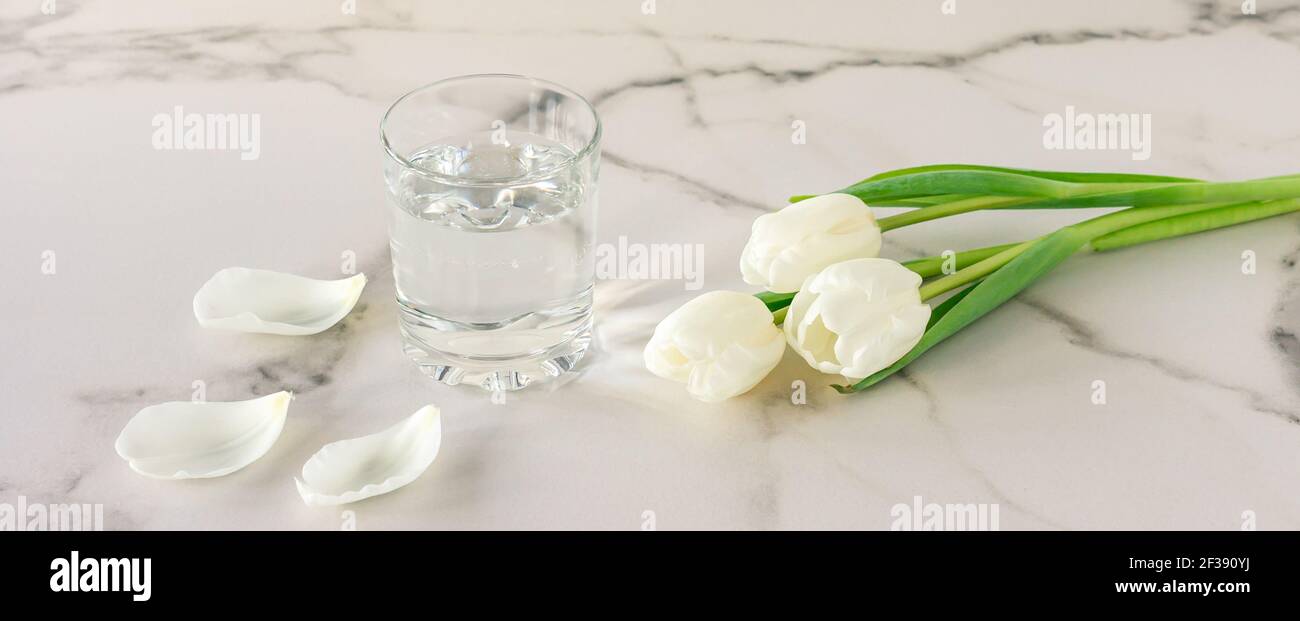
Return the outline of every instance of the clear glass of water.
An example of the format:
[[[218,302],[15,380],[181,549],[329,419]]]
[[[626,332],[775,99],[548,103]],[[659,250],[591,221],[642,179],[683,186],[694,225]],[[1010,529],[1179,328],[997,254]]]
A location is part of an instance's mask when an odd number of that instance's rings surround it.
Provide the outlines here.
[[[448,79],[416,89],[394,102],[381,124],[391,252],[404,351],[427,374],[447,384],[471,383],[492,391],[512,390],[560,376],[574,367],[587,350],[591,336],[600,122],[594,108],[581,96],[552,82],[516,75],[472,75]]]

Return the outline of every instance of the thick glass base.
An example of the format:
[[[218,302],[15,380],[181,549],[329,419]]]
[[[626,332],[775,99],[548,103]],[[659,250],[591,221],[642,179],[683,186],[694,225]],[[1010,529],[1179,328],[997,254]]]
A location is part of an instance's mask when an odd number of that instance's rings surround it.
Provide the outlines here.
[[[495,356],[483,357],[459,355],[434,349],[414,336],[402,323],[403,350],[423,373],[447,385],[473,385],[492,392],[514,391],[530,385],[547,383],[570,372],[584,356],[591,342],[590,327],[560,344],[528,356],[508,358]]]

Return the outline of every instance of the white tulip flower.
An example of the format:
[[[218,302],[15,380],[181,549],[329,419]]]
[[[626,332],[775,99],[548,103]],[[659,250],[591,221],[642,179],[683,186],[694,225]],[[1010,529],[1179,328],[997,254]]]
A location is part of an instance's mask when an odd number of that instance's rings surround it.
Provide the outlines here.
[[[744,393],[760,382],[781,360],[785,345],[782,333],[773,323],[773,317],[763,302],[751,295],[729,291],[713,291],[697,297],[670,314],[658,325],[644,352],[645,367],[658,376],[686,384],[688,393],[701,401],[716,402]]]
[[[914,347],[922,337],[931,313],[930,307],[921,301],[919,290],[922,278],[895,261],[877,258],[863,258],[834,264],[807,280],[793,299],[784,322],[785,333],[790,344],[811,366],[823,372],[839,374],[852,381],[857,381],[890,366]]]
[[[882,245],[882,234],[870,208],[855,196],[837,193],[818,196],[791,204],[776,212],[758,217],[753,223],[751,236],[742,253],[740,267],[745,282],[778,293],[788,293],[798,290],[804,280],[832,264],[852,259],[876,257]]]

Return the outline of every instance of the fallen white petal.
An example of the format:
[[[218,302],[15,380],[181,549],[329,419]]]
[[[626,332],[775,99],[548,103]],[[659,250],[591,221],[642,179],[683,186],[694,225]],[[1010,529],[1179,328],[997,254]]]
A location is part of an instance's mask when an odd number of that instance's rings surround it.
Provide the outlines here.
[[[234,402],[169,402],[144,408],[131,419],[116,440],[115,450],[137,472],[148,477],[164,479],[210,478],[226,475],[241,469],[264,455],[279,437],[293,396],[290,392],[282,391],[256,399]]]
[[[364,273],[340,280],[319,280],[273,271],[235,267],[220,270],[196,292],[193,304],[195,316],[202,327],[247,332],[286,335],[307,335],[319,333],[331,327],[349,313],[357,302],[366,283]]]
[[[438,455],[441,439],[440,410],[429,404],[403,421],[381,432],[357,438],[328,443],[310,458],[302,468],[302,479],[295,479],[299,493],[306,504],[318,506],[345,504],[393,491],[413,481],[425,471]]]

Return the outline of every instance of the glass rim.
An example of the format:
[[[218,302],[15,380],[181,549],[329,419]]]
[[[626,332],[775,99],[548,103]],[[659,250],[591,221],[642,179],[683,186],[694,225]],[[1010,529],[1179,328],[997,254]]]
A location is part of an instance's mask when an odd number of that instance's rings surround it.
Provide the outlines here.
[[[419,86],[401,95],[387,108],[380,122],[380,133],[381,143],[387,155],[405,168],[447,184],[461,186],[488,186],[537,178],[551,172],[568,167],[586,158],[596,149],[603,132],[603,124],[593,104],[579,93],[552,81],[520,74],[498,73],[481,73],[453,76]],[[557,163],[518,175],[498,177],[468,179],[461,176],[443,174],[416,166],[404,156],[396,152],[389,140],[389,121],[395,109],[413,95],[435,88],[458,82],[490,79],[521,80],[540,85],[581,102],[591,114],[594,122],[594,128],[590,137],[581,149]]]

